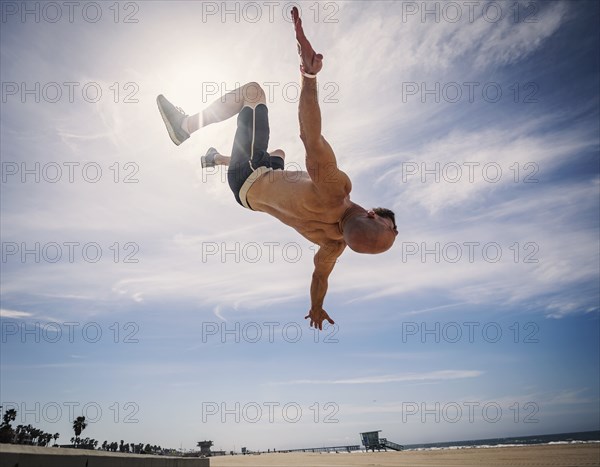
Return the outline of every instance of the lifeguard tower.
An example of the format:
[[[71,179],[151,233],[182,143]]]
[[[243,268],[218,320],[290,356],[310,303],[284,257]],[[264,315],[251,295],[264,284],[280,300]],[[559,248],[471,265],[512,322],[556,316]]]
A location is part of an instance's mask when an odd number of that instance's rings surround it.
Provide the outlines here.
[[[213,442],[209,440],[209,441],[204,440],[206,441],[201,441],[196,444],[200,447],[200,456],[211,457],[212,453],[210,449],[212,445],[213,447]]]
[[[374,452],[376,448],[379,452],[382,449],[386,450],[389,449],[397,451],[402,451],[404,447],[402,445],[389,441],[385,438],[380,438],[379,434],[382,430],[366,432],[360,433],[362,443],[365,447],[366,451],[371,450]]]

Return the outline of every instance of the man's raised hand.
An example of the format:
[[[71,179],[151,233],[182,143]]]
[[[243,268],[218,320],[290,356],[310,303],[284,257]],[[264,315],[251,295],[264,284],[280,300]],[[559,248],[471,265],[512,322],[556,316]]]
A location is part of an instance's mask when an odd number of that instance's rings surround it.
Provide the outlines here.
[[[294,22],[297,42],[298,44],[298,50],[301,60],[301,71],[308,74],[315,75],[322,69],[322,63],[323,55],[315,53],[315,52],[305,35],[302,26],[302,22],[299,16],[298,8],[293,7],[292,12],[292,18]]]

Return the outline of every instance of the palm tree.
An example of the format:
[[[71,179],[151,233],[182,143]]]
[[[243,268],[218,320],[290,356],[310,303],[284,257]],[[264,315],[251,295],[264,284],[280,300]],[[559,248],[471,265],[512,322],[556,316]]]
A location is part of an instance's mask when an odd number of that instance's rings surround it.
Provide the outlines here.
[[[24,439],[23,444],[32,444],[33,432],[34,429],[31,424],[28,424],[28,425],[24,427]]]
[[[41,430],[40,430],[36,428],[31,428],[30,430],[31,440],[31,444],[34,445],[38,444],[38,439],[42,433]]]
[[[17,418],[16,417],[17,413],[15,409],[9,409],[4,413],[3,418],[3,422],[0,426],[4,426],[8,425],[13,421]]]
[[[11,422],[15,420],[17,413],[15,409],[9,409],[4,413],[3,417],[3,421],[0,425],[0,443],[11,443],[15,435],[15,432],[11,426]]]
[[[80,437],[82,431],[87,427],[87,423],[85,421],[85,416],[78,416],[73,422],[73,427],[75,434],[75,444],[78,445],[79,443],[79,435]]]
[[[56,447],[56,441],[60,436],[60,434],[59,433],[55,433],[52,437],[54,440],[54,444]]]

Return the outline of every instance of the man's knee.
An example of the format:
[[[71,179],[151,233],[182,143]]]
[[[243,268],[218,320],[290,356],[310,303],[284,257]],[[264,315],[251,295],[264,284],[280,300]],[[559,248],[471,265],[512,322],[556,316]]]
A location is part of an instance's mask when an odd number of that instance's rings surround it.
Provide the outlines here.
[[[261,86],[256,82],[248,82],[242,89],[244,102],[244,106],[256,107],[259,104],[266,104],[266,96]]]

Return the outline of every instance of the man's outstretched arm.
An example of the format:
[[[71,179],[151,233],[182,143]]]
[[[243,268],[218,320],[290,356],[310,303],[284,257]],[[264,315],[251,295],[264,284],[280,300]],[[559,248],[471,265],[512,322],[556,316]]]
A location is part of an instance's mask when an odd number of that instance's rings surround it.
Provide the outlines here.
[[[321,113],[318,100],[316,79],[308,78],[303,76],[299,105],[299,114],[300,136],[306,149],[306,166],[309,174],[314,182],[318,183],[337,170],[337,164],[334,152],[329,144],[321,134]]]
[[[298,11],[294,6],[292,13],[301,62],[302,82],[299,104],[299,113],[300,135],[306,150],[306,163],[307,171],[314,183],[324,190],[336,192],[341,188],[346,189],[350,182],[345,174],[339,172],[334,152],[329,144],[321,134],[321,114],[318,99],[316,75],[322,68],[323,56],[315,52],[304,33]]]
[[[305,319],[310,318],[310,326],[322,330],[322,324],[325,319],[331,324],[335,324],[323,308],[323,303],[328,287],[328,278],[337,262],[337,258],[341,255],[346,245],[342,242],[331,242],[321,246],[315,256],[314,259],[315,268],[312,276],[311,289],[311,309]]]
[[[321,133],[321,114],[318,99],[316,75],[322,68],[322,55],[315,52],[304,33],[298,11],[295,6],[292,11],[298,47],[298,51],[301,61],[302,83],[299,107],[300,136],[307,150],[307,164],[311,177],[317,167],[317,160],[312,161],[313,157],[309,157],[308,151],[321,153],[321,159],[328,159],[335,164],[335,157],[330,147],[325,147],[324,140]],[[308,73],[311,77],[306,77]]]

